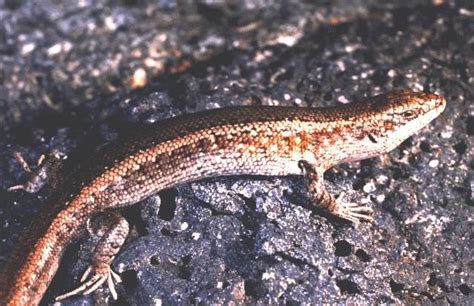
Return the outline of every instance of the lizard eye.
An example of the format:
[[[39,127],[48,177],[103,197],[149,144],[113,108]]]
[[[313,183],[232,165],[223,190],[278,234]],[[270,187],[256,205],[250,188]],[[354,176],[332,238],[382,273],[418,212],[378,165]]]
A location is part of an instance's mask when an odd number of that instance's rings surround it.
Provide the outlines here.
[[[415,117],[416,115],[414,111],[409,110],[402,113],[402,114],[405,118],[410,119]]]

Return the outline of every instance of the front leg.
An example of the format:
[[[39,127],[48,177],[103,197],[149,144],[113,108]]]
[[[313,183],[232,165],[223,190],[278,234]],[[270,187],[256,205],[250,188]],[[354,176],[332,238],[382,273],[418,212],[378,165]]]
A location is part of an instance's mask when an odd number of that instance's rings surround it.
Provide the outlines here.
[[[373,221],[371,215],[373,211],[370,207],[363,206],[356,203],[346,203],[341,201],[328,192],[323,183],[323,173],[319,171],[307,161],[301,160],[298,164],[304,173],[307,187],[310,198],[313,205],[317,204],[331,213],[341,218],[348,220],[357,224],[361,221]]]

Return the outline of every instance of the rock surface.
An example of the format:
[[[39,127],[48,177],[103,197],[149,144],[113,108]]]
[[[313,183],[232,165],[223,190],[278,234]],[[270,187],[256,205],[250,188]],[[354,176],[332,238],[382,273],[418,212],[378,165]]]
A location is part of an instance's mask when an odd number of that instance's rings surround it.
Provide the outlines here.
[[[219,178],[183,185],[161,193],[123,211],[131,224],[131,235],[113,265],[124,281],[118,286],[119,301],[112,301],[105,286],[92,295],[68,299],[60,304],[71,305],[102,303],[141,305],[145,304],[246,303],[439,303],[472,304],[472,253],[474,89],[474,10],[467,2],[441,1],[399,1],[381,4],[377,1],[353,1],[349,7],[338,1],[256,1],[232,2],[206,1],[185,5],[172,1],[123,1],[112,6],[108,1],[0,1],[0,245],[1,267],[24,229],[47,200],[48,187],[38,193],[6,192],[6,188],[26,178],[11,152],[19,151],[33,164],[41,154],[54,148],[78,156],[111,140],[131,126],[181,114],[231,105],[265,104],[320,107],[352,102],[399,87],[441,93],[449,103],[444,113],[429,126],[387,155],[360,162],[336,166],[325,174],[330,189],[335,195],[344,192],[346,199],[374,206],[376,223],[353,226],[309,211],[302,178],[248,177]],[[89,260],[93,237],[72,246],[63,259],[61,268],[43,302],[49,305],[57,295],[75,287]]]

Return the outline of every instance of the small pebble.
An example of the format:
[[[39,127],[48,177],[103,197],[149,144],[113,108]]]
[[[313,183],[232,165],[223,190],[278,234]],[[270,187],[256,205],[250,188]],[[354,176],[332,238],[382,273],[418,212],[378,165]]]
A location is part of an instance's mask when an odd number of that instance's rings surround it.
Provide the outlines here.
[[[439,164],[439,160],[435,159],[433,161],[432,159],[429,163],[429,166],[432,168],[436,168]]]
[[[147,82],[147,75],[146,70],[142,68],[139,68],[134,71],[133,76],[131,82],[131,88],[134,89],[141,88],[145,86]]]

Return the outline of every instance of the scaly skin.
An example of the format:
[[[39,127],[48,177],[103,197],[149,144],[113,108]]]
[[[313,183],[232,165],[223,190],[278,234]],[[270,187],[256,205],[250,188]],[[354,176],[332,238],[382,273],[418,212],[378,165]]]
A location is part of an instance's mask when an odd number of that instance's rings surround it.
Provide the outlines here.
[[[64,180],[50,199],[51,205],[30,227],[14,252],[2,275],[3,282],[0,286],[0,304],[21,305],[39,304],[56,272],[63,252],[70,243],[83,234],[89,219],[97,213],[134,204],[161,190],[175,185],[210,177],[237,175],[265,175],[272,176],[305,175],[310,199],[334,214],[351,221],[370,220],[370,208],[339,202],[324,188],[322,176],[327,169],[339,163],[364,159],[388,152],[429,123],[444,110],[446,102],[443,97],[432,94],[403,91],[393,91],[362,102],[327,108],[314,108],[251,106],[220,109],[168,119],[134,133],[129,137],[116,142],[92,157]],[[129,228],[115,215],[95,252],[93,263],[78,289],[59,298],[64,298],[74,294],[88,294],[107,280],[115,298],[112,279],[118,279],[109,267],[126,235]],[[116,243],[113,247],[108,247],[111,241]]]

